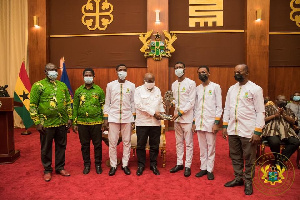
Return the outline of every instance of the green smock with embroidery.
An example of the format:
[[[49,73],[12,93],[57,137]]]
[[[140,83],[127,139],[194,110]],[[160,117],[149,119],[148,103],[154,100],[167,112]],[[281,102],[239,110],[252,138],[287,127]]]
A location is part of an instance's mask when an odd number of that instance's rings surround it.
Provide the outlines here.
[[[103,90],[97,85],[93,84],[91,88],[89,89],[86,88],[85,85],[81,85],[75,92],[73,106],[73,124],[75,125],[79,124],[84,125],[89,125],[102,124],[103,122],[103,107],[105,100],[105,94]]]
[[[67,87],[64,83],[57,80],[51,81],[47,78],[39,81],[35,83],[32,87],[30,94],[30,110],[29,108],[30,115],[35,124],[35,125],[42,124],[45,128],[62,126],[63,125],[67,125],[68,120],[72,118],[72,111],[71,104],[70,95],[69,91]]]

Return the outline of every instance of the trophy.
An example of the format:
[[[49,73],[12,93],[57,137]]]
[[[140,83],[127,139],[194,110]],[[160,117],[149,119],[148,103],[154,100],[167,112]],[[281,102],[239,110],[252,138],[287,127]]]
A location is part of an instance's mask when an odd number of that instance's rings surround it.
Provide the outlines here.
[[[166,114],[161,114],[161,117],[165,120],[170,120],[172,119],[172,115],[169,115],[169,111],[171,106],[172,106],[172,103],[174,99],[172,91],[171,92],[170,90],[166,92],[164,96],[164,104],[166,112]]]

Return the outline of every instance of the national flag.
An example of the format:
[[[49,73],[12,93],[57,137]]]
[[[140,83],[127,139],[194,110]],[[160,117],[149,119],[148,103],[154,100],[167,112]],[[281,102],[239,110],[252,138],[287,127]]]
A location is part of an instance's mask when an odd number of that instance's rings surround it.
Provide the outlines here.
[[[15,110],[21,118],[26,129],[32,126],[34,123],[30,116],[29,112],[30,98],[31,84],[28,76],[26,71],[24,62],[23,61],[20,69],[19,76],[16,83],[14,94],[14,101],[23,103],[23,106],[21,107],[15,107]]]
[[[72,90],[69,79],[66,68],[64,61],[63,63],[63,69],[60,81],[66,84],[66,86],[67,86],[72,99],[73,99],[73,95],[74,97]]]

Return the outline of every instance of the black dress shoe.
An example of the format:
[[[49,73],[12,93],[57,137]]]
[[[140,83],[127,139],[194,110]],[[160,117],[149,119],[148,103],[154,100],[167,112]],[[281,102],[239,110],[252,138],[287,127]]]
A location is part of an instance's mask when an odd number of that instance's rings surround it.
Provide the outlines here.
[[[195,175],[197,177],[201,177],[207,174],[207,170],[202,170]]]
[[[99,165],[97,165],[96,168],[96,172],[97,174],[101,174],[103,171],[101,166]]]
[[[157,170],[157,166],[152,166],[151,165],[150,170],[152,170],[155,175],[160,175],[160,173],[158,169]]]
[[[252,183],[250,182],[246,182],[245,185],[245,190],[244,191],[246,195],[252,195],[253,194],[253,190]]]
[[[90,171],[90,166],[85,166],[83,172],[83,174],[88,174]]]
[[[189,167],[185,167],[184,175],[185,177],[189,177],[191,174],[191,169]]]
[[[126,167],[122,167],[122,169],[126,175],[130,175],[131,173],[130,168],[129,170],[128,166],[124,166]]]
[[[226,183],[225,184],[224,186],[227,187],[232,187],[239,186],[243,185],[243,180],[241,179],[235,179]]]
[[[213,172],[208,172],[207,175],[207,179],[210,180],[214,180],[214,176]]]
[[[139,176],[143,174],[144,168],[145,167],[138,167],[137,172],[136,170],[136,175]]]
[[[115,175],[117,168],[115,167],[111,167],[109,172],[109,176],[111,176]]]
[[[175,173],[181,170],[183,170],[183,165],[177,165],[171,169],[170,172],[171,173]]]

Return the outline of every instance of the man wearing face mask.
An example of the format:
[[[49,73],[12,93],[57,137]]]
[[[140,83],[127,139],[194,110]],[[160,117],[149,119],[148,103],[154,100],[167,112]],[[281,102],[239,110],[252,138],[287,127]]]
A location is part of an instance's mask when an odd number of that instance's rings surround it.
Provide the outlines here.
[[[54,139],[55,145],[55,172],[63,176],[71,176],[64,168],[65,164],[65,153],[67,141],[67,131],[72,124],[72,111],[69,91],[66,85],[56,79],[58,75],[56,66],[49,62],[45,67],[45,72],[46,78],[33,84],[30,94],[30,115],[34,122],[38,131],[40,132],[41,152],[41,159],[44,169],[44,180],[47,182],[51,181],[53,168],[52,167],[52,144]]]
[[[125,80],[127,73],[127,67],[123,64],[121,64],[116,67],[116,71],[118,79],[107,84],[106,92],[106,96],[104,108],[104,129],[109,129],[108,137],[109,141],[109,151],[110,163],[111,167],[109,172],[109,176],[113,176],[116,172],[117,168],[117,146],[119,138],[120,132],[122,135],[123,148],[122,167],[123,170],[126,175],[130,175],[132,173],[128,167],[128,162],[130,157],[131,145],[131,125],[134,121],[135,116],[134,93],[135,89],[135,85],[129,81]]]
[[[296,130],[298,134],[299,138],[300,136],[300,130],[299,132],[300,124],[300,94],[299,92],[295,92],[293,96],[292,101],[289,103],[288,103],[286,107],[292,110],[294,114],[295,114],[298,120],[295,126],[294,130]]]
[[[224,187],[233,187],[243,185],[245,180],[245,187],[244,191],[246,195],[250,195],[253,193],[252,180],[254,172],[251,173],[256,157],[257,144],[260,143],[260,137],[264,123],[264,113],[265,111],[264,106],[263,91],[261,87],[248,80],[248,66],[244,64],[238,64],[234,70],[234,78],[238,82],[230,87],[227,93],[225,104],[223,119],[223,138],[229,140],[230,159],[231,158],[234,171],[235,179],[226,183]],[[245,171],[243,171],[245,166]]]
[[[151,73],[145,73],[144,80],[145,84],[140,86],[135,89],[134,99],[136,111],[136,121],[137,147],[136,151],[138,160],[138,168],[136,172],[137,176],[142,175],[145,167],[146,159],[146,152],[145,148],[149,136],[150,152],[150,170],[152,170],[155,175],[161,175],[157,167],[157,158],[159,151],[159,147],[161,131],[161,115],[164,111],[162,100],[161,92],[159,88],[155,86],[155,76]]]
[[[174,122],[176,144],[177,162],[176,166],[171,169],[169,173],[175,173],[183,169],[184,141],[186,142],[186,157],[184,175],[185,177],[189,177],[191,174],[191,166],[193,155],[193,134],[192,130],[193,116],[193,110],[195,102],[196,88],[196,83],[192,80],[185,77],[185,64],[182,62],[177,62],[174,67],[175,69],[175,75],[177,76],[177,80],[172,84],[172,90],[175,103],[175,108],[174,115],[172,119]]]
[[[95,167],[97,175],[102,173],[102,169],[101,165],[102,161],[102,131],[101,131],[103,120],[103,110],[102,110],[105,100],[105,96],[104,92],[98,85],[94,84],[94,79],[95,75],[94,70],[90,68],[86,68],[83,73],[84,84],[79,87],[75,92],[74,96],[73,109],[73,115],[74,125],[73,129],[75,133],[79,132],[79,136],[84,164],[83,174],[88,174],[90,171],[91,162],[90,155],[90,141],[91,139],[94,146]]]
[[[265,96],[267,97],[264,97],[264,105],[266,106],[270,105],[274,105],[275,104],[271,101],[269,96]]]
[[[271,151],[279,154],[274,154],[275,159],[280,166],[284,165],[284,162],[299,148],[300,142],[298,137],[292,127],[296,123],[297,119],[295,115],[292,110],[286,107],[286,98],[282,95],[278,95],[275,102],[275,105],[266,106],[265,120],[266,124],[263,130],[262,136],[268,141]],[[285,143],[285,147],[280,154],[284,156],[279,156],[280,150],[280,144],[281,142]]]
[[[194,110],[194,114],[195,124],[193,124],[193,133],[196,129],[198,137],[200,152],[201,168],[200,166],[201,171],[195,175],[197,177],[201,177],[207,174],[208,180],[214,180],[214,175],[213,173],[215,157],[215,150],[216,134],[219,129],[219,123],[222,113],[222,98],[220,85],[212,82],[209,79],[210,74],[208,66],[200,66],[198,69],[198,76],[202,83],[196,89],[196,97]]]

